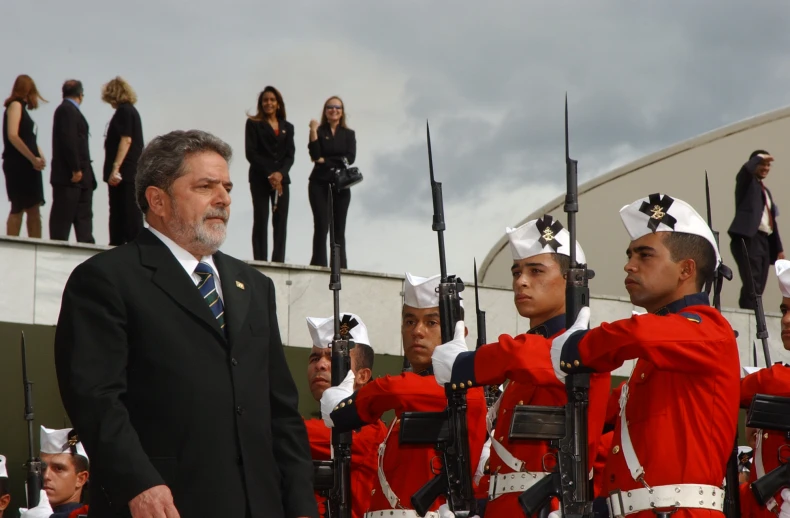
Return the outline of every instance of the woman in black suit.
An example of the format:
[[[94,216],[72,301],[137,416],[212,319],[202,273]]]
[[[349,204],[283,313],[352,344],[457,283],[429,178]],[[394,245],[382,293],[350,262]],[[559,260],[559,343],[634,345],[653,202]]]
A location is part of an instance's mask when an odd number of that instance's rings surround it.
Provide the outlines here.
[[[285,259],[286,234],[289,203],[289,173],[294,161],[295,150],[293,125],[286,121],[286,110],[282,96],[278,90],[271,86],[267,86],[258,96],[256,115],[248,117],[245,130],[246,156],[250,164],[249,177],[254,213],[252,242],[254,260],[266,261],[268,253],[268,224],[270,199],[272,204],[273,248],[271,261],[283,263]]]
[[[37,143],[37,134],[36,125],[28,113],[28,109],[32,110],[37,108],[40,101],[47,102],[40,95],[32,78],[26,75],[21,75],[16,78],[11,94],[4,103],[5,111],[3,122],[3,142],[4,148],[2,156],[7,192],[11,207],[6,229],[7,235],[19,237],[23,220],[23,215],[27,214],[27,237],[40,238],[42,233],[40,206],[44,204],[43,180],[41,171],[45,168],[46,161]]]
[[[334,95],[325,102],[320,124],[315,120],[310,121],[310,137],[308,147],[314,167],[309,179],[308,193],[314,221],[314,230],[311,265],[328,266],[327,257],[327,237],[329,225],[328,202],[328,194],[333,177],[332,168],[341,168],[354,163],[356,155],[356,145],[355,132],[347,127],[343,101]],[[347,260],[345,238],[346,219],[351,197],[350,188],[333,193],[335,236],[337,242],[340,246],[341,268],[347,268]]]

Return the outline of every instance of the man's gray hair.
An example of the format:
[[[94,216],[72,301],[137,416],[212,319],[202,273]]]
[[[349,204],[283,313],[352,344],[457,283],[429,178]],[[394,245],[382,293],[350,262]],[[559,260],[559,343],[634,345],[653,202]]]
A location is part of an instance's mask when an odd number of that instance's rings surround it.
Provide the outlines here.
[[[153,139],[144,149],[139,159],[135,181],[135,192],[137,204],[144,215],[148,212],[149,206],[145,195],[146,189],[150,186],[155,186],[170,194],[170,190],[174,181],[185,173],[185,159],[191,155],[203,152],[216,152],[229,163],[232,157],[232,150],[229,145],[217,137],[207,132],[199,130],[190,130],[186,131],[176,130]]]

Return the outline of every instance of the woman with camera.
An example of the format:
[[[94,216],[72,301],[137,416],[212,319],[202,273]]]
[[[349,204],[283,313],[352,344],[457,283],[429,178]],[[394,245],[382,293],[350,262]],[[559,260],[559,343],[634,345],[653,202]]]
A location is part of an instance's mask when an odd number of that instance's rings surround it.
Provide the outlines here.
[[[354,131],[347,127],[343,102],[338,96],[332,96],[325,102],[320,124],[315,119],[310,122],[310,135],[308,148],[314,167],[309,178],[308,193],[313,214],[314,228],[311,265],[328,266],[327,255],[327,238],[329,226],[328,195],[334,181],[336,170],[342,170],[355,161],[356,153],[356,141]],[[351,197],[350,188],[333,191],[334,224],[336,241],[340,246],[341,268],[347,268],[347,259],[345,241],[345,232],[346,220]]]
[[[42,231],[40,208],[44,203],[42,172],[47,162],[37,143],[37,127],[27,111],[37,109],[39,102],[47,102],[39,93],[33,79],[26,75],[20,75],[15,80],[11,95],[4,102],[5,112],[3,120],[3,140],[4,148],[2,156],[7,192],[11,207],[6,229],[8,236],[19,236],[24,216],[27,215],[27,235],[32,238],[40,238]]]
[[[246,156],[250,164],[249,179],[253,205],[253,256],[255,260],[267,261],[268,251],[268,232],[269,202],[272,205],[273,246],[271,262],[285,262],[285,256],[290,179],[289,172],[294,162],[295,150],[293,125],[286,121],[286,110],[282,95],[274,86],[266,86],[258,96],[257,105],[257,113],[246,120],[245,145]]]

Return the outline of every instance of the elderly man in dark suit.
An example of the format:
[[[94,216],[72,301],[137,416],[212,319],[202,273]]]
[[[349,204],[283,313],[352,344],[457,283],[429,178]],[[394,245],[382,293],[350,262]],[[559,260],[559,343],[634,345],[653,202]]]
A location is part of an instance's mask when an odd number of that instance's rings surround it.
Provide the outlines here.
[[[93,463],[90,516],[275,518],[318,516],[312,488],[312,466],[305,427],[297,409],[298,393],[287,365],[277,323],[273,281],[246,264],[218,251],[225,238],[230,205],[229,146],[210,134],[195,130],[174,132],[155,138],[140,156],[135,185],[137,201],[149,225],[134,241],[94,256],[75,269],[65,287],[55,341],[56,368],[63,403]]]
[[[761,296],[765,288],[769,268],[776,260],[785,258],[777,224],[778,210],[770,191],[763,183],[769,172],[774,158],[765,150],[756,150],[750,155],[749,159],[741,168],[736,177],[735,199],[736,209],[734,218],[728,230],[731,240],[731,251],[737,264],[742,283],[738,307],[746,309],[754,309],[755,303],[753,295],[747,288],[745,281],[751,273],[755,290]],[[744,254],[741,239],[746,243],[749,257],[748,262]]]
[[[50,239],[68,241],[72,225],[74,226],[77,242],[95,243],[92,233],[92,196],[97,184],[92,168],[89,147],[89,126],[80,109],[84,96],[82,82],[75,80],[67,80],[62,87],[63,101],[55,111],[53,125],[53,155],[50,182],[53,187],[53,202],[49,222],[49,231]]]

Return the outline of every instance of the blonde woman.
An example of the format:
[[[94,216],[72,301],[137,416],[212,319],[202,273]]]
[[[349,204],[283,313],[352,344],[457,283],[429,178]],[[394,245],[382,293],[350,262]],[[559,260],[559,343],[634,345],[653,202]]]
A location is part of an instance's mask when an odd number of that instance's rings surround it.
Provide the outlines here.
[[[103,173],[104,181],[108,183],[109,205],[109,233],[111,246],[117,246],[133,240],[143,227],[142,215],[136,203],[134,183],[138,160],[144,147],[141,118],[136,108],[137,96],[129,84],[122,77],[116,77],[102,87],[102,100],[114,108],[115,112],[108,125],[105,141],[105,159]]]
[[[42,233],[42,225],[39,207],[44,204],[43,184],[41,171],[45,168],[46,161],[37,143],[37,132],[36,125],[27,111],[37,109],[40,101],[47,102],[40,95],[33,80],[27,75],[20,75],[16,79],[10,96],[4,102],[5,111],[3,119],[3,142],[4,148],[2,156],[7,193],[11,208],[7,223],[7,235],[19,237],[24,216],[27,215],[27,237],[40,238]]]

